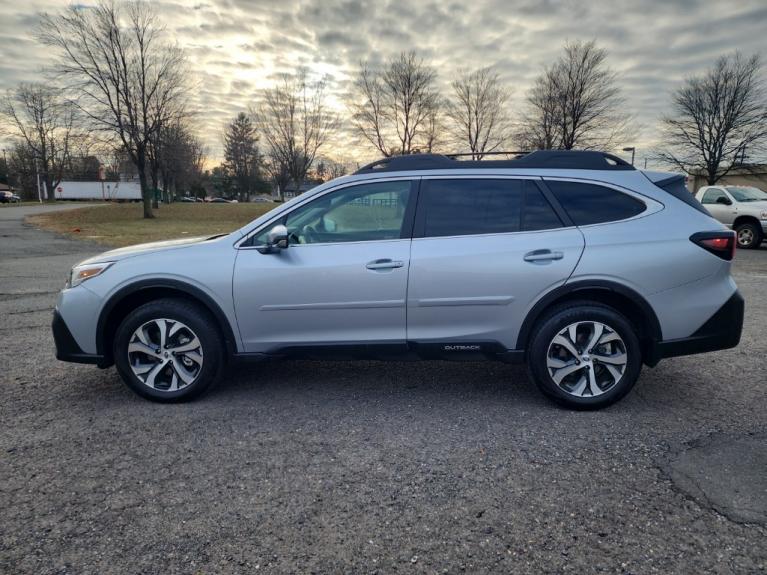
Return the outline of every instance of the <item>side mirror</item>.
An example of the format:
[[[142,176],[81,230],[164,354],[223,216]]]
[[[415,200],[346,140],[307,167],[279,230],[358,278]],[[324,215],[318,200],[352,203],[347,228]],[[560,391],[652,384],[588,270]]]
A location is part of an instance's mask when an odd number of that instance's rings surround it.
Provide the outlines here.
[[[726,205],[731,205],[732,201],[728,198],[724,196],[719,196],[716,201],[716,203]]]
[[[259,252],[264,253],[273,253],[282,249],[288,248],[289,244],[289,235],[287,227],[281,224],[277,224],[268,233],[266,239],[266,246],[259,248]]]

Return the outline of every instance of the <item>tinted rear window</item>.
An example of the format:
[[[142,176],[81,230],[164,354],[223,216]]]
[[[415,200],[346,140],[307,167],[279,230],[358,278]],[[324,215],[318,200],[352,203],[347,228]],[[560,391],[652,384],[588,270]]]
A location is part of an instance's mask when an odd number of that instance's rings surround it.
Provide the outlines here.
[[[423,235],[427,237],[503,233],[541,230],[561,227],[562,223],[535,183],[523,180],[459,179],[423,180],[421,208],[423,227]]]
[[[644,203],[628,195],[603,186],[587,183],[547,180],[546,183],[562,206],[576,225],[588,225],[623,220],[637,215],[644,211],[646,207]]]

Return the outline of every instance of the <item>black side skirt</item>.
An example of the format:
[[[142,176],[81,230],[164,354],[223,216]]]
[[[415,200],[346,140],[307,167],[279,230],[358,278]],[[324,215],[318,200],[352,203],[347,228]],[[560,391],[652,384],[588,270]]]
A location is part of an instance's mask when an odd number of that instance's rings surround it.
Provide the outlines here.
[[[234,356],[237,361],[259,361],[273,359],[359,360],[357,359],[402,361],[415,360],[477,361],[486,360],[495,360],[511,363],[520,363],[524,361],[525,350],[508,350],[497,342],[483,341],[453,341],[441,342],[374,343],[360,344],[356,342],[338,342],[333,344],[294,346],[277,349],[269,353],[239,353]]]

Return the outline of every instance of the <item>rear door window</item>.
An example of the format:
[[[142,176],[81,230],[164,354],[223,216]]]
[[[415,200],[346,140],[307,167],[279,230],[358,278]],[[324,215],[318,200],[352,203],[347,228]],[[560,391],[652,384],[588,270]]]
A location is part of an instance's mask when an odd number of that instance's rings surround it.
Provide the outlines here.
[[[589,183],[554,180],[546,180],[547,185],[575,224],[580,226],[624,220],[640,214],[646,209],[646,205],[638,199],[608,187]]]
[[[527,180],[481,179],[427,179],[422,182],[421,199],[419,203],[419,222],[423,236],[432,237],[508,233],[550,229],[562,227],[562,223],[535,183]]]

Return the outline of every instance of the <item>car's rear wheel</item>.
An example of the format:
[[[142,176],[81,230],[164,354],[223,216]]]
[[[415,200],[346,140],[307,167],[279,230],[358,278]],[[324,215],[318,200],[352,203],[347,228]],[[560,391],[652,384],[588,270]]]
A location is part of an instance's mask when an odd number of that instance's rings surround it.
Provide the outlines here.
[[[639,340],[631,323],[621,314],[612,308],[591,302],[573,302],[553,309],[542,318],[531,338],[528,356],[528,367],[532,378],[543,393],[561,404],[578,409],[596,409],[612,404],[627,394],[637,381],[641,368],[641,350]]]
[[[761,227],[755,223],[751,222],[747,222],[737,226],[735,230],[736,232],[738,247],[744,249],[753,249],[759,247],[763,239]]]
[[[114,342],[113,350],[115,365],[125,383],[138,394],[146,398],[162,402],[175,402],[188,400],[198,396],[212,387],[221,376],[224,355],[220,337],[213,318],[206,310],[190,302],[178,299],[161,299],[142,305],[127,316],[118,328]]]

